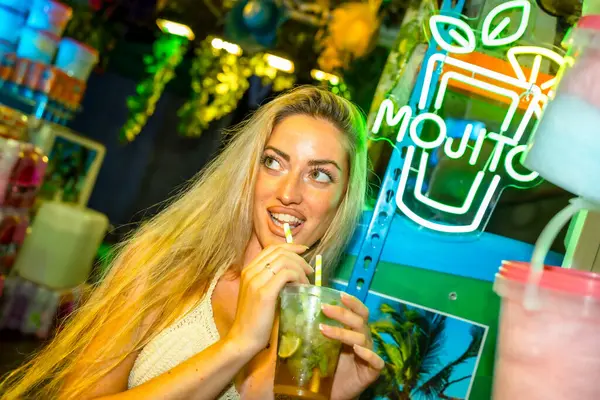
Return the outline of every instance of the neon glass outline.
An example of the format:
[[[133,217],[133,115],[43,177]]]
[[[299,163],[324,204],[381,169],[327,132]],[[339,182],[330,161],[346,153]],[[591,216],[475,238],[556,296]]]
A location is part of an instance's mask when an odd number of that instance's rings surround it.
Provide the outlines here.
[[[485,18],[482,27],[482,42],[484,46],[491,47],[499,47],[511,44],[519,40],[525,33],[529,24],[529,20],[531,15],[531,3],[527,0],[512,0],[501,4],[492,9]],[[498,35],[509,25],[511,21],[509,17],[506,17],[490,32],[491,25],[495,17],[507,10],[513,8],[523,8],[523,15],[521,19],[520,24],[516,32],[504,38],[499,38]]]

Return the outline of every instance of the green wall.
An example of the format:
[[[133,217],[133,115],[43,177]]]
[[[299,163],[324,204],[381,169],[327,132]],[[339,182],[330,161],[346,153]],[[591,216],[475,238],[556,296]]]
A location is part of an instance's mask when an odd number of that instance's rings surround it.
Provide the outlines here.
[[[497,333],[500,299],[493,291],[493,283],[472,279],[416,268],[389,263],[379,262],[372,284],[371,290],[409,302],[430,308],[484,325],[489,327],[482,356],[480,360],[469,400],[486,400],[491,399],[491,395],[495,348]],[[339,280],[349,281],[356,257],[348,256],[344,260],[335,278]],[[450,293],[457,293],[455,301],[450,298]]]

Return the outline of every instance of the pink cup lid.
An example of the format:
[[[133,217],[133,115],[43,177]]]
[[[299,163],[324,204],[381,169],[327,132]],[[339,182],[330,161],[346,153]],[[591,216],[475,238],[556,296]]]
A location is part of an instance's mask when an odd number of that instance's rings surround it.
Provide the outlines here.
[[[587,29],[596,30],[600,31],[600,15],[588,15],[580,18],[578,22],[577,27],[581,29]]]
[[[562,292],[577,296],[586,297],[593,297],[600,300],[600,274],[583,271],[551,266],[544,266],[544,270],[539,285],[543,288]],[[499,271],[500,276],[506,279],[524,284],[529,281],[530,273],[530,264],[525,262],[505,261]]]

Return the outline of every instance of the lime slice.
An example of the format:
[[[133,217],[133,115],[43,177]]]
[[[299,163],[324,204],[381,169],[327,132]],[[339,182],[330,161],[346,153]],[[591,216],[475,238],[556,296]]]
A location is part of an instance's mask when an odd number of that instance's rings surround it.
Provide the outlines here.
[[[293,335],[283,335],[280,340],[278,355],[281,358],[288,358],[292,356],[299,348],[302,340],[298,337]]]

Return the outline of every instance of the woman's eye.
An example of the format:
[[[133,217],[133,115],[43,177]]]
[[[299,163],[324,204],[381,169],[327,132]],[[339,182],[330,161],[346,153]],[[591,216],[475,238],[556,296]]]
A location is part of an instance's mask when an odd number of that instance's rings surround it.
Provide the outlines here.
[[[321,170],[315,170],[311,172],[311,178],[318,182],[323,183],[327,183],[332,182],[332,179],[330,175],[326,172]]]
[[[278,161],[271,157],[265,157],[263,164],[269,169],[278,170],[280,169],[280,165]]]

